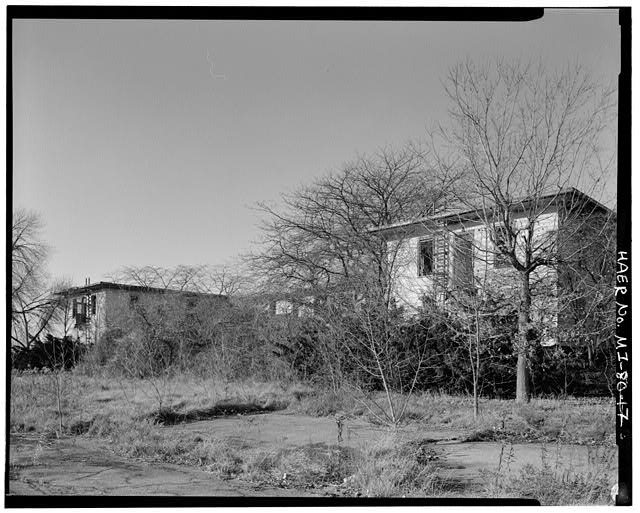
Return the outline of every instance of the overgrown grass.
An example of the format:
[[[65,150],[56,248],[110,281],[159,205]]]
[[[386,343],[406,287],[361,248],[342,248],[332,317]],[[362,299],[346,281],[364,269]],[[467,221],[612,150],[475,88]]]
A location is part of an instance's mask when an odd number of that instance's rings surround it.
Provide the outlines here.
[[[486,475],[486,494],[491,497],[513,497],[538,499],[543,506],[552,505],[600,505],[613,504],[611,493],[615,478],[613,453],[595,448],[589,450],[588,471],[579,471],[560,464],[558,451],[554,459],[545,448],[542,453],[542,466],[526,465],[518,472],[511,472],[509,457],[501,458],[500,464],[497,470]]]
[[[464,439],[471,441],[545,442],[558,442],[590,445],[597,444],[615,445],[615,409],[613,400],[606,398],[596,399],[574,398],[558,399],[534,398],[526,405],[517,405],[513,400],[481,399],[479,418],[473,418],[473,398],[463,396],[451,396],[443,394],[425,393],[412,397],[407,411],[409,418],[426,425],[435,430],[448,430],[461,432]]]
[[[309,488],[321,488],[332,485],[337,486],[342,485],[353,472],[354,464],[359,458],[358,452],[347,447],[322,443],[317,443],[296,447],[287,447],[272,451],[262,451],[250,453],[243,466],[247,478],[255,482],[300,489]]]
[[[479,418],[473,419],[473,397],[426,392],[412,396],[409,400],[402,424],[418,423],[432,430],[448,431],[469,441],[541,442],[546,443],[558,441],[569,443],[588,445],[598,444],[615,445],[615,410],[613,400],[606,398],[572,398],[560,399],[534,398],[526,405],[517,405],[511,400],[482,399]],[[323,416],[341,413],[355,417],[360,416],[373,423],[378,423],[384,409],[388,415],[388,407],[382,392],[370,394],[367,399],[348,392],[321,392],[309,393],[299,400],[291,403],[289,410],[313,416]]]
[[[98,416],[108,418],[117,424],[138,419],[149,418],[169,423],[194,420],[220,415],[279,410],[287,407],[293,399],[293,393],[286,387],[272,383],[246,382],[231,383],[213,380],[199,380],[191,376],[174,376],[157,381],[121,379],[107,376],[95,376],[89,377],[73,372],[65,372],[61,374],[64,384],[61,398],[64,429],[67,433],[76,434],[87,431],[87,423]],[[58,423],[57,405],[51,391],[50,379],[46,374],[30,372],[11,375],[11,394],[10,429],[14,432],[43,432],[55,430]]]
[[[288,412],[313,416],[344,416],[372,421],[371,408],[385,408],[383,395],[374,393],[366,399],[351,393],[317,390],[305,384],[290,384],[204,380],[191,376],[167,376],[157,380],[126,380],[105,376],[86,376],[76,372],[65,372],[59,376],[62,387],[61,409],[65,434],[108,438],[117,453],[131,458],[196,466],[224,478],[239,478],[262,484],[300,489],[318,487],[335,494],[378,497],[407,496],[435,496],[450,493],[449,484],[439,476],[439,463],[426,442],[401,439],[401,429],[361,450],[321,443],[264,449],[237,438],[220,438],[180,433],[162,426],[220,416],[272,411],[286,408]],[[408,404],[404,421],[427,431],[443,431],[468,440],[486,440],[507,442],[548,441],[593,445],[596,456],[599,445],[614,444],[615,411],[611,400],[562,399],[535,399],[523,407],[506,400],[482,400],[480,418],[472,418],[472,398],[425,393],[413,395]],[[588,474],[570,471],[550,461],[541,467],[525,467],[522,472],[511,473],[505,465],[490,475],[485,492],[491,496],[535,497],[545,504],[607,503],[611,486],[612,462],[593,457]],[[57,436],[58,411],[51,387],[51,376],[34,372],[11,376],[11,432],[34,432]]]
[[[387,408],[382,393],[374,393],[366,398],[348,391],[337,392],[317,390],[307,385],[251,382],[231,382],[212,379],[206,380],[187,375],[167,376],[153,380],[128,380],[105,376],[85,376],[76,372],[63,372],[60,378],[62,385],[61,409],[64,429],[73,434],[86,432],[86,423],[98,415],[104,415],[118,422],[149,417],[166,424],[204,419],[220,415],[280,410],[286,408],[290,412],[313,416],[344,415],[378,423],[380,409]],[[410,397],[403,423],[416,423],[430,430],[446,431],[471,441],[540,442],[553,442],[615,445],[615,410],[611,399],[533,399],[529,404],[518,406],[513,401],[485,399],[481,401],[481,416],[474,420],[472,412],[472,398],[426,392]],[[57,404],[51,386],[51,376],[37,373],[12,374],[10,422],[12,431],[55,431],[59,425]]]
[[[399,443],[395,437],[389,437],[368,448],[364,451],[356,464],[356,470],[348,482],[367,497],[420,496],[434,496],[441,495],[445,488],[445,483],[438,475],[437,466],[429,457],[425,457],[425,452],[419,442]]]
[[[337,392],[329,390],[319,390],[307,389],[299,386],[293,389],[294,400],[289,407],[289,411],[305,415],[320,417],[335,415],[339,413],[349,414],[355,416],[362,415],[364,410],[355,400],[351,395],[345,392]]]
[[[117,425],[102,416],[90,426],[89,434],[109,434],[112,447],[121,455],[153,462],[162,462],[197,466],[224,479],[241,478],[258,484],[299,489],[330,487],[336,495],[381,497],[406,496],[430,496],[441,493],[442,480],[437,477],[437,466],[419,442],[407,442],[392,436],[363,450],[337,445],[318,443],[264,450],[254,447],[236,438],[217,438],[198,435],[178,438],[175,434],[148,420]]]

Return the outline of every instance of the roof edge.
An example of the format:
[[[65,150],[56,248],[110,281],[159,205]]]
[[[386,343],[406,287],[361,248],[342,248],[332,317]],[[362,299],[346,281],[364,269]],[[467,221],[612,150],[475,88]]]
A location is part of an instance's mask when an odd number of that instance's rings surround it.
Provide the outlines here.
[[[369,229],[371,233],[391,231],[405,228],[409,228],[418,225],[432,224],[434,225],[438,222],[447,222],[451,221],[462,222],[482,220],[479,214],[480,209],[470,209],[454,213],[443,213],[430,216],[426,216],[408,221],[402,221]],[[574,187],[569,187],[553,193],[542,195],[537,199],[541,200],[558,198],[562,196],[574,195],[585,200],[605,212],[612,213],[612,210],[585,193]],[[524,203],[532,201],[531,197],[518,200],[513,200],[512,205],[520,205],[524,208]],[[549,206],[553,203],[549,203]]]
[[[173,289],[136,285],[118,283],[112,282],[100,281],[100,282],[88,285],[76,287],[71,287],[57,292],[57,294],[64,295],[84,294],[104,290],[121,290],[135,292],[145,292],[159,294],[179,294],[195,296],[201,296],[227,298],[227,295]]]

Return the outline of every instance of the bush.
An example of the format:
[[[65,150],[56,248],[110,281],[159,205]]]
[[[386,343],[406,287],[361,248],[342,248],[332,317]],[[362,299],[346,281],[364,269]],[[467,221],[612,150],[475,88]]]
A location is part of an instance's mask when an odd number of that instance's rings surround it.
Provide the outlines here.
[[[352,343],[348,349],[339,339],[341,329],[357,340],[362,327],[346,316],[330,327],[312,317],[272,316],[229,304],[211,318],[205,315],[209,310],[203,311],[199,317],[186,319],[187,329],[175,321],[175,329],[164,329],[162,325],[129,331],[127,335],[118,330],[108,331],[83,357],[88,370],[103,366],[108,371],[138,378],[153,377],[166,372],[188,371],[204,378],[214,377],[227,381],[252,378],[261,380],[300,381],[337,391],[349,383],[364,391],[382,390],[380,377],[366,372],[362,363],[371,359],[361,344]],[[456,395],[472,393],[473,383],[464,328],[455,316],[440,312],[424,311],[421,317],[409,320],[400,314],[392,319],[395,324],[391,347],[385,348],[388,365],[386,378],[392,390],[406,390],[413,381],[417,368],[417,353],[424,356],[415,385],[415,391],[432,390]],[[585,345],[545,348],[536,343],[538,334],[531,331],[532,347],[529,357],[533,395],[609,396],[611,392],[615,355],[612,344],[604,344],[590,353]],[[481,343],[479,392],[485,398],[513,398],[515,393],[517,357],[513,345],[517,323],[513,311],[498,315],[489,316],[483,330],[492,335]],[[16,365],[26,365],[24,355],[15,354]]]
[[[86,350],[86,346],[82,345],[79,340],[70,337],[58,338],[48,333],[44,342],[38,340],[28,348],[22,347],[13,347],[11,353],[11,360],[12,368],[17,370],[38,369],[71,369],[77,364]]]
[[[532,393],[537,396],[611,396],[615,363],[614,344],[603,343],[594,350],[590,350],[585,343],[576,340],[570,345],[545,348],[539,344],[539,334],[533,329],[530,335],[532,343],[529,359]],[[455,318],[445,318],[435,323],[427,316],[416,320],[405,327],[397,348],[409,357],[417,343],[426,350],[427,360],[417,384],[418,390],[436,390],[450,394],[470,394],[472,390],[472,375],[467,352],[466,342],[460,333],[464,331],[461,326],[457,326]],[[512,313],[491,316],[488,331],[494,335],[481,343],[481,364],[479,385],[482,396],[489,398],[514,398],[515,394],[517,356],[514,352],[513,341],[517,324],[516,319]],[[401,377],[405,381],[409,378],[408,374]]]
[[[82,358],[80,367],[83,372],[90,375],[98,372],[99,368],[104,368],[108,366],[116,354],[119,341],[123,337],[122,330],[118,329],[110,329],[100,336],[96,343],[87,346]]]
[[[173,346],[169,343],[163,340],[156,340],[134,334],[129,334],[118,340],[115,353],[110,363],[111,367],[120,370],[125,376],[133,378],[143,378],[156,377],[164,373],[170,369],[174,358],[174,353]]]
[[[615,364],[615,347],[613,343],[608,344],[604,343],[595,351],[591,353],[586,345],[577,343],[572,345],[557,345],[549,348],[537,347],[531,360],[532,374],[532,391],[538,395],[546,394],[556,396],[613,396],[612,387],[614,382]]]
[[[280,340],[276,339],[273,343],[273,353],[278,359],[282,360],[291,371],[295,378],[302,381],[307,381],[312,380],[320,375],[324,374],[324,369],[322,357],[318,350],[319,345],[319,336],[318,331],[312,323],[307,323],[301,322]]]

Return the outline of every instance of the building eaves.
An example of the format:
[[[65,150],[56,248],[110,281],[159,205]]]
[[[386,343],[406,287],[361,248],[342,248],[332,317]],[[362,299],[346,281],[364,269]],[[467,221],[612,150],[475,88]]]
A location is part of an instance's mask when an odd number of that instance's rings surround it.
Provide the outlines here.
[[[181,294],[187,296],[201,296],[227,298],[223,295],[189,291],[185,290],[168,289],[155,287],[144,286],[102,281],[94,284],[77,287],[74,287],[60,291],[58,294],[63,295],[82,295],[103,290],[120,290],[132,292],[138,292],[158,294]]]
[[[393,231],[411,228],[418,225],[435,227],[452,222],[465,222],[476,221],[482,218],[483,209],[479,207],[475,209],[447,209],[434,215],[421,217],[413,220],[405,221],[372,228],[369,230],[371,233]],[[537,198],[538,202],[550,201],[545,207],[551,206],[556,200],[562,196],[566,197],[570,195],[574,197],[590,203],[602,211],[610,213],[611,210],[593,198],[573,187],[569,187],[556,192],[543,195]],[[533,201],[530,197],[511,202],[521,206],[523,210]],[[485,213],[491,210],[484,210]]]

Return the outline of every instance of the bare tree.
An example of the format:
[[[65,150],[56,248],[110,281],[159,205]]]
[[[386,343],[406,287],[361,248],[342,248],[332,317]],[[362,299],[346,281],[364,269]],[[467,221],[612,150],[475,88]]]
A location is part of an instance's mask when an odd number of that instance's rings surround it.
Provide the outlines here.
[[[347,378],[343,383],[354,392],[353,396],[381,423],[396,426],[403,421],[410,400],[424,373],[429,370],[438,356],[429,351],[432,338],[442,336],[435,329],[440,318],[432,311],[420,317],[407,317],[403,309],[388,303],[375,292],[375,287],[363,289],[363,283],[359,281],[341,292],[335,291],[327,301],[314,311],[315,316],[324,322],[324,337],[335,342],[335,348],[343,358],[342,367],[346,369]],[[380,388],[384,394],[381,402],[373,392]],[[418,322],[421,329],[415,334],[408,327],[415,327]]]
[[[437,167],[449,177],[456,170],[463,178],[457,189],[457,206],[475,212],[485,229],[489,243],[486,249],[490,259],[503,261],[517,281],[518,333],[515,348],[518,356],[516,402],[529,401],[528,358],[532,317],[532,284],[556,268],[561,260],[568,261],[575,256],[559,246],[558,241],[572,239],[595,213],[607,210],[595,207],[579,193],[567,195],[570,186],[578,186],[593,195],[605,185],[612,160],[603,158],[603,138],[614,113],[614,98],[611,91],[600,86],[578,67],[552,72],[543,67],[497,61],[481,68],[469,62],[453,67],[444,84],[450,103],[450,126],[440,128],[432,138]],[[539,228],[545,215],[554,209],[558,212],[560,228],[571,231],[560,236],[539,236]]]
[[[384,149],[371,157],[361,157],[341,169],[291,193],[283,196],[282,206],[277,208],[264,204],[258,206],[266,218],[263,225],[262,251],[252,258],[261,275],[266,276],[279,287],[298,289],[330,286],[363,274],[373,276],[381,293],[389,295],[388,268],[390,261],[386,242],[371,229],[408,219],[430,210],[444,194],[445,188],[425,167],[425,152],[410,145],[399,150]]]
[[[472,387],[474,420],[478,418],[480,411],[479,407],[483,369],[488,359],[495,355],[491,355],[491,341],[505,336],[504,330],[500,326],[500,317],[508,315],[509,307],[501,296],[488,284],[486,276],[476,277],[473,291],[461,289],[454,290],[449,297],[449,312],[448,326],[462,341],[469,363]]]
[[[64,403],[69,400],[68,377],[66,371],[70,358],[75,364],[76,358],[74,342],[67,338],[70,315],[68,300],[58,293],[69,286],[68,282],[61,280],[50,287],[45,269],[48,248],[41,238],[43,222],[36,212],[20,209],[13,212],[12,233],[12,340],[13,347],[12,358],[21,355],[31,362],[30,354],[39,353],[47,370],[46,375],[47,388],[41,392],[52,395],[58,419],[57,437],[63,436]],[[62,338],[58,339],[50,333],[56,330]],[[46,342],[40,340],[47,334]],[[68,354],[71,347],[74,355]]]
[[[48,279],[45,269],[46,260],[48,255],[48,247],[42,240],[42,232],[43,224],[41,218],[37,213],[23,209],[13,211],[11,256],[12,270],[12,312],[11,316],[12,326],[12,343],[16,344],[27,349],[46,331],[56,311],[56,304],[52,297],[47,283]]]
[[[345,359],[367,381],[381,387],[385,392],[387,408],[379,407],[371,412],[385,422],[397,424],[405,413],[407,396],[413,392],[419,375],[423,370],[423,346],[415,346],[411,355],[399,351],[402,327],[402,311],[393,303],[393,283],[400,244],[389,244],[378,229],[437,211],[445,201],[450,175],[434,175],[426,168],[424,151],[411,144],[399,150],[384,149],[372,156],[360,158],[298,190],[283,196],[282,206],[278,208],[262,204],[258,207],[265,216],[261,251],[251,258],[255,273],[263,278],[266,285],[283,299],[290,297],[293,306],[313,299],[310,309],[314,317],[322,321],[321,341],[336,343],[337,347],[327,344],[323,354],[337,358],[327,368],[335,388],[336,379],[342,379]],[[396,393],[406,394],[404,402],[396,404]],[[340,362],[338,352],[343,352],[348,356]],[[407,372],[413,376],[406,381]]]
[[[110,275],[110,279],[119,283],[177,291],[191,292],[231,296],[239,293],[247,286],[247,280],[237,265],[230,265],[181,265],[168,268],[149,265],[145,266],[127,266],[120,269]]]

